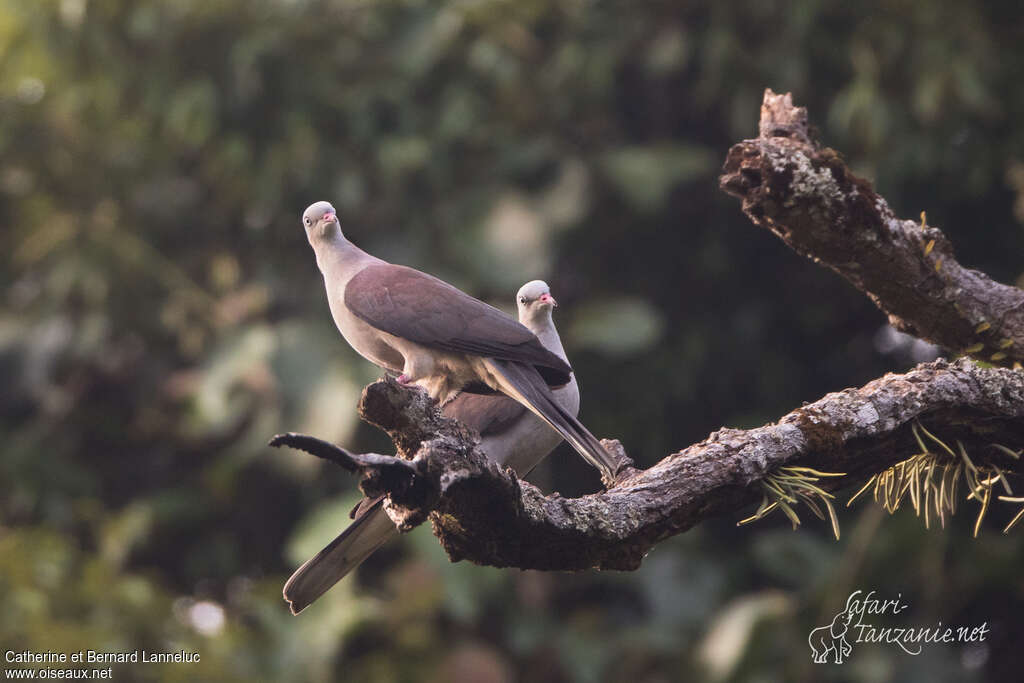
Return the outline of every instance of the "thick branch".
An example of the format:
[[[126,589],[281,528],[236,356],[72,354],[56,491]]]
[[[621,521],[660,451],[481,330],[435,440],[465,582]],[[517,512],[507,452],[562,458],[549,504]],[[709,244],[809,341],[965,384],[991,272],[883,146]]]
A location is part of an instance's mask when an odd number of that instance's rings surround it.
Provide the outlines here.
[[[792,411],[774,424],[751,430],[722,429],[642,472],[631,467],[618,441],[604,441],[625,465],[611,490],[576,499],[548,496],[487,459],[477,448],[477,436],[458,422],[443,417],[426,394],[386,379],[367,386],[359,406],[362,418],[388,432],[403,459],[373,454],[355,455],[310,437],[287,435],[275,438],[275,445],[293,445],[362,473],[365,494],[389,496],[388,513],[403,530],[429,520],[450,557],[489,565],[541,569],[635,569],[653,545],[714,515],[733,513],[760,497],[759,481],[780,466],[802,465],[847,475],[822,484],[834,489],[858,482],[919,451],[910,426],[918,421],[950,443],[961,441],[976,463],[1020,474],[1021,461],[1009,455],[1024,448],[1024,373],[1004,368],[982,368],[965,360],[925,364],[904,375],[889,374],[858,389],[848,389]],[[795,250],[829,266],[871,297],[896,327],[949,348],[1005,365],[1024,359],[1024,293],[957,264],[948,240],[935,228],[898,220],[867,182],[852,175],[835,152],[811,142],[805,109],[793,107],[790,97],[766,92],[759,137],[731,148],[721,181],[723,189],[742,198],[744,211],[756,224],[770,229]]]
[[[797,464],[849,474],[830,485],[842,486],[879,471],[917,451],[909,425],[919,419],[946,439],[962,441],[970,452],[1013,472],[1020,464],[989,444],[998,443],[1015,450],[1024,446],[1024,373],[998,368],[983,369],[965,360],[952,364],[942,361],[923,365],[904,375],[886,375],[860,389],[834,393],[793,411],[774,424],[751,430],[724,429],[643,471],[632,470],[608,491],[575,499],[544,495],[536,488],[495,465],[476,449],[477,438],[458,422],[443,417],[424,393],[384,379],[367,387],[360,405],[361,416],[403,440],[422,439],[422,446],[412,454],[415,467],[392,467],[389,472],[406,480],[391,482],[389,513],[399,526],[409,529],[429,516],[436,534],[451,557],[494,566],[568,570],[591,568],[635,569],[653,545],[716,514],[733,513],[760,496],[756,483],[777,466]],[[372,485],[363,487],[368,496],[389,491],[380,487],[380,460],[359,463]],[[607,446],[622,452],[617,441],[604,441]]]
[[[884,199],[875,193],[870,183],[851,173],[837,152],[811,142],[805,109],[793,106],[790,94],[777,95],[768,89],[761,110],[760,137],[733,145],[728,154],[720,181],[723,190],[742,199],[744,212],[756,225],[769,229],[797,252],[831,268],[867,294],[888,315],[890,323],[898,329],[954,351],[1005,366],[1024,361],[1024,290],[995,282],[983,273],[965,268],[956,261],[951,244],[939,229],[913,220],[897,220]]]

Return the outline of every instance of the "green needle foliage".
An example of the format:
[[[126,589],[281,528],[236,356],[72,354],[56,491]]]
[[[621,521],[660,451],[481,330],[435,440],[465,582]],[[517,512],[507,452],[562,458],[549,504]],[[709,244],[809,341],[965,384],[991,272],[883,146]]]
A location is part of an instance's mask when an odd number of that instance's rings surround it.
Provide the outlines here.
[[[995,496],[1002,501],[1024,503],[1024,498],[1014,498],[1012,489],[1003,469],[991,463],[977,465],[968,454],[962,442],[956,441],[956,451],[916,421],[910,426],[921,451],[883,471],[872,476],[847,502],[847,508],[871,487],[874,498],[890,514],[895,513],[905,499],[909,499],[918,517],[924,516],[925,528],[930,528],[932,518],[937,518],[944,529],[946,516],[956,514],[959,487],[965,487],[967,500],[974,500],[980,505],[972,535],[977,536],[992,499],[994,487],[1001,484],[1007,496]],[[1015,459],[1019,459],[1020,453],[999,444],[991,444],[994,448]],[[1004,533],[1010,530],[1024,515],[1024,507],[1004,529]],[[929,449],[925,439],[934,446]]]
[[[763,478],[760,483],[763,490],[763,499],[755,514],[737,523],[741,525],[759,520],[777,508],[781,510],[791,520],[794,531],[801,523],[799,517],[794,509],[794,504],[803,503],[821,520],[826,520],[825,513],[819,503],[826,509],[836,540],[840,539],[840,530],[838,520],[832,502],[834,496],[816,484],[822,478],[846,476],[844,473],[823,472],[811,468],[795,466],[780,467]]]

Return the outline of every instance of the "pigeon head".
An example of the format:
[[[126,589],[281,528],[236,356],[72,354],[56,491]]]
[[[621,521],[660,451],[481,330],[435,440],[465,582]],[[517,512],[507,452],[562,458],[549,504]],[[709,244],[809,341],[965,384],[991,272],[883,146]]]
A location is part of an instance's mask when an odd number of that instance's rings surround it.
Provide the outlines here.
[[[309,206],[304,212],[302,219],[303,225],[310,240],[316,237],[323,237],[328,235],[339,226],[335,209],[328,201],[319,201]]]
[[[533,319],[545,315],[550,316],[552,309],[557,306],[557,302],[551,295],[549,286],[543,281],[535,280],[522,285],[517,294],[517,304],[520,320]]]

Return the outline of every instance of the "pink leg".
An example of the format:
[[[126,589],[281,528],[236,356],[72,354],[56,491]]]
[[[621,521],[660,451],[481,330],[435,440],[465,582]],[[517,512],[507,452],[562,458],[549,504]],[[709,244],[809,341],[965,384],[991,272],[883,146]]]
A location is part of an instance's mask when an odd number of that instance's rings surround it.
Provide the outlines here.
[[[412,380],[407,374],[403,373],[404,374],[399,375],[396,380],[399,384],[406,385],[411,384]]]

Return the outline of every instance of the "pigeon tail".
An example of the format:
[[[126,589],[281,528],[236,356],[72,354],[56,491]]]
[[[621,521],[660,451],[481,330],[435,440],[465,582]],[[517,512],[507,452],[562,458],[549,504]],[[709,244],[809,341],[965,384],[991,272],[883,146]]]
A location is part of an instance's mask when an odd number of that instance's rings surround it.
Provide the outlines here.
[[[576,451],[593,466],[599,470],[607,486],[615,482],[617,463],[598,440],[574,416],[559,405],[553,397],[551,390],[534,366],[517,362],[490,358],[485,361],[489,369],[498,377],[502,391],[528,408],[565,438]]]
[[[382,507],[383,497],[373,504],[327,546],[293,573],[285,585],[283,591],[284,598],[289,604],[292,614],[298,614],[322,595],[361,563],[382,545],[399,533],[397,529]]]

